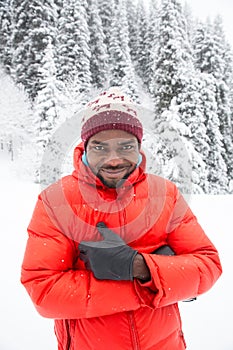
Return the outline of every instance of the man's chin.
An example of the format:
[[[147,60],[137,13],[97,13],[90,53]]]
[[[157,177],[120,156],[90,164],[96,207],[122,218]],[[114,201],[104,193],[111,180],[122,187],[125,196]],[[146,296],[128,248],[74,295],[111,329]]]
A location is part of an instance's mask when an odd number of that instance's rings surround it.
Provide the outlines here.
[[[104,185],[105,185],[110,188],[116,188],[120,187],[125,180],[124,178],[122,179],[106,179],[100,176],[99,178],[100,178]]]
[[[104,185],[110,188],[117,188],[121,186],[129,175],[130,174],[128,174],[122,178],[114,178],[108,179],[110,178],[105,178],[99,174],[97,175]]]

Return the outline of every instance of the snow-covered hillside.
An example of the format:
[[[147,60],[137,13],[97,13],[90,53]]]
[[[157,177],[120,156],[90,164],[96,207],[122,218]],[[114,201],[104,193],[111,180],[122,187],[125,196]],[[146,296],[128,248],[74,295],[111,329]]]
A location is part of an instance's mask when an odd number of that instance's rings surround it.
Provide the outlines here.
[[[0,309],[1,328],[0,345],[0,350],[53,350],[58,349],[53,331],[53,321],[43,318],[37,314],[26,292],[20,283],[20,269],[27,237],[26,228],[30,219],[40,187],[34,184],[17,180],[9,171],[8,163],[1,158],[0,190],[1,196],[1,231],[0,246],[1,252],[0,256],[1,270]],[[183,326],[188,350],[233,350],[232,323],[231,319],[233,314],[232,291],[233,281],[231,252],[232,236],[232,218],[233,196],[198,196],[191,196],[190,204],[206,232],[218,248],[221,256],[224,273],[212,290],[190,303],[180,303],[183,321]]]

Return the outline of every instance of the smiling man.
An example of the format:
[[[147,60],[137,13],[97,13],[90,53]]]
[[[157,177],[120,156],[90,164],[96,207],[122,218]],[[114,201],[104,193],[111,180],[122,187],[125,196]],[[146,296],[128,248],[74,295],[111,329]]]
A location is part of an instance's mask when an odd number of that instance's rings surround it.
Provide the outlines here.
[[[29,235],[23,263],[21,280],[28,292],[37,310],[42,316],[55,319],[55,329],[59,350],[181,350],[186,348],[178,306],[179,301],[194,298],[210,289],[221,275],[221,265],[217,250],[208,238],[177,188],[173,183],[145,171],[145,156],[141,148],[143,128],[139,119],[137,107],[119,89],[111,88],[89,103],[83,114],[81,134],[82,142],[74,150],[74,172],[44,190],[39,196],[28,230]]]
[[[94,174],[110,187],[119,187],[123,182],[140,163],[142,158],[140,151],[141,141],[143,133],[142,125],[137,116],[137,111],[131,101],[118,90],[112,90],[108,94],[104,92],[95,100],[89,103],[86,114],[83,119],[83,124],[81,134],[86,152],[84,155],[86,161],[86,165],[89,165]]]

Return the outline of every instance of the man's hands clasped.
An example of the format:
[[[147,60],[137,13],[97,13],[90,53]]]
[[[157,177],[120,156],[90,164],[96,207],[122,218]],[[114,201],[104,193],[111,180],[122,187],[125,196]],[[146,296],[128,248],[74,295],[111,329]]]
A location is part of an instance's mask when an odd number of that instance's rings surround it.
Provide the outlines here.
[[[104,239],[100,241],[82,241],[79,245],[80,255],[80,259],[84,261],[86,268],[92,271],[94,275],[97,279],[118,280],[133,280],[133,265],[134,259],[137,254],[137,251],[128,246],[121,238],[106,226],[103,222],[99,222],[96,227]]]

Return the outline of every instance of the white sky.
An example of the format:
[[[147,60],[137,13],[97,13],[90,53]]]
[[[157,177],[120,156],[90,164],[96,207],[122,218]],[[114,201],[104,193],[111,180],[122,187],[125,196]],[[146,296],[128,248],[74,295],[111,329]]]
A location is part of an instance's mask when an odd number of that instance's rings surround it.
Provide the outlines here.
[[[213,20],[217,15],[221,15],[223,21],[226,37],[229,43],[233,46],[233,16],[232,18],[233,10],[233,0],[180,0],[182,4],[187,3],[192,10],[194,16],[203,20],[209,17]]]
[[[195,18],[199,18],[202,20],[206,20],[207,18],[214,19],[217,15],[221,15],[223,21],[226,37],[226,38],[233,48],[233,0],[179,0],[184,5],[185,3],[189,5]],[[150,0],[144,0],[147,5]]]

